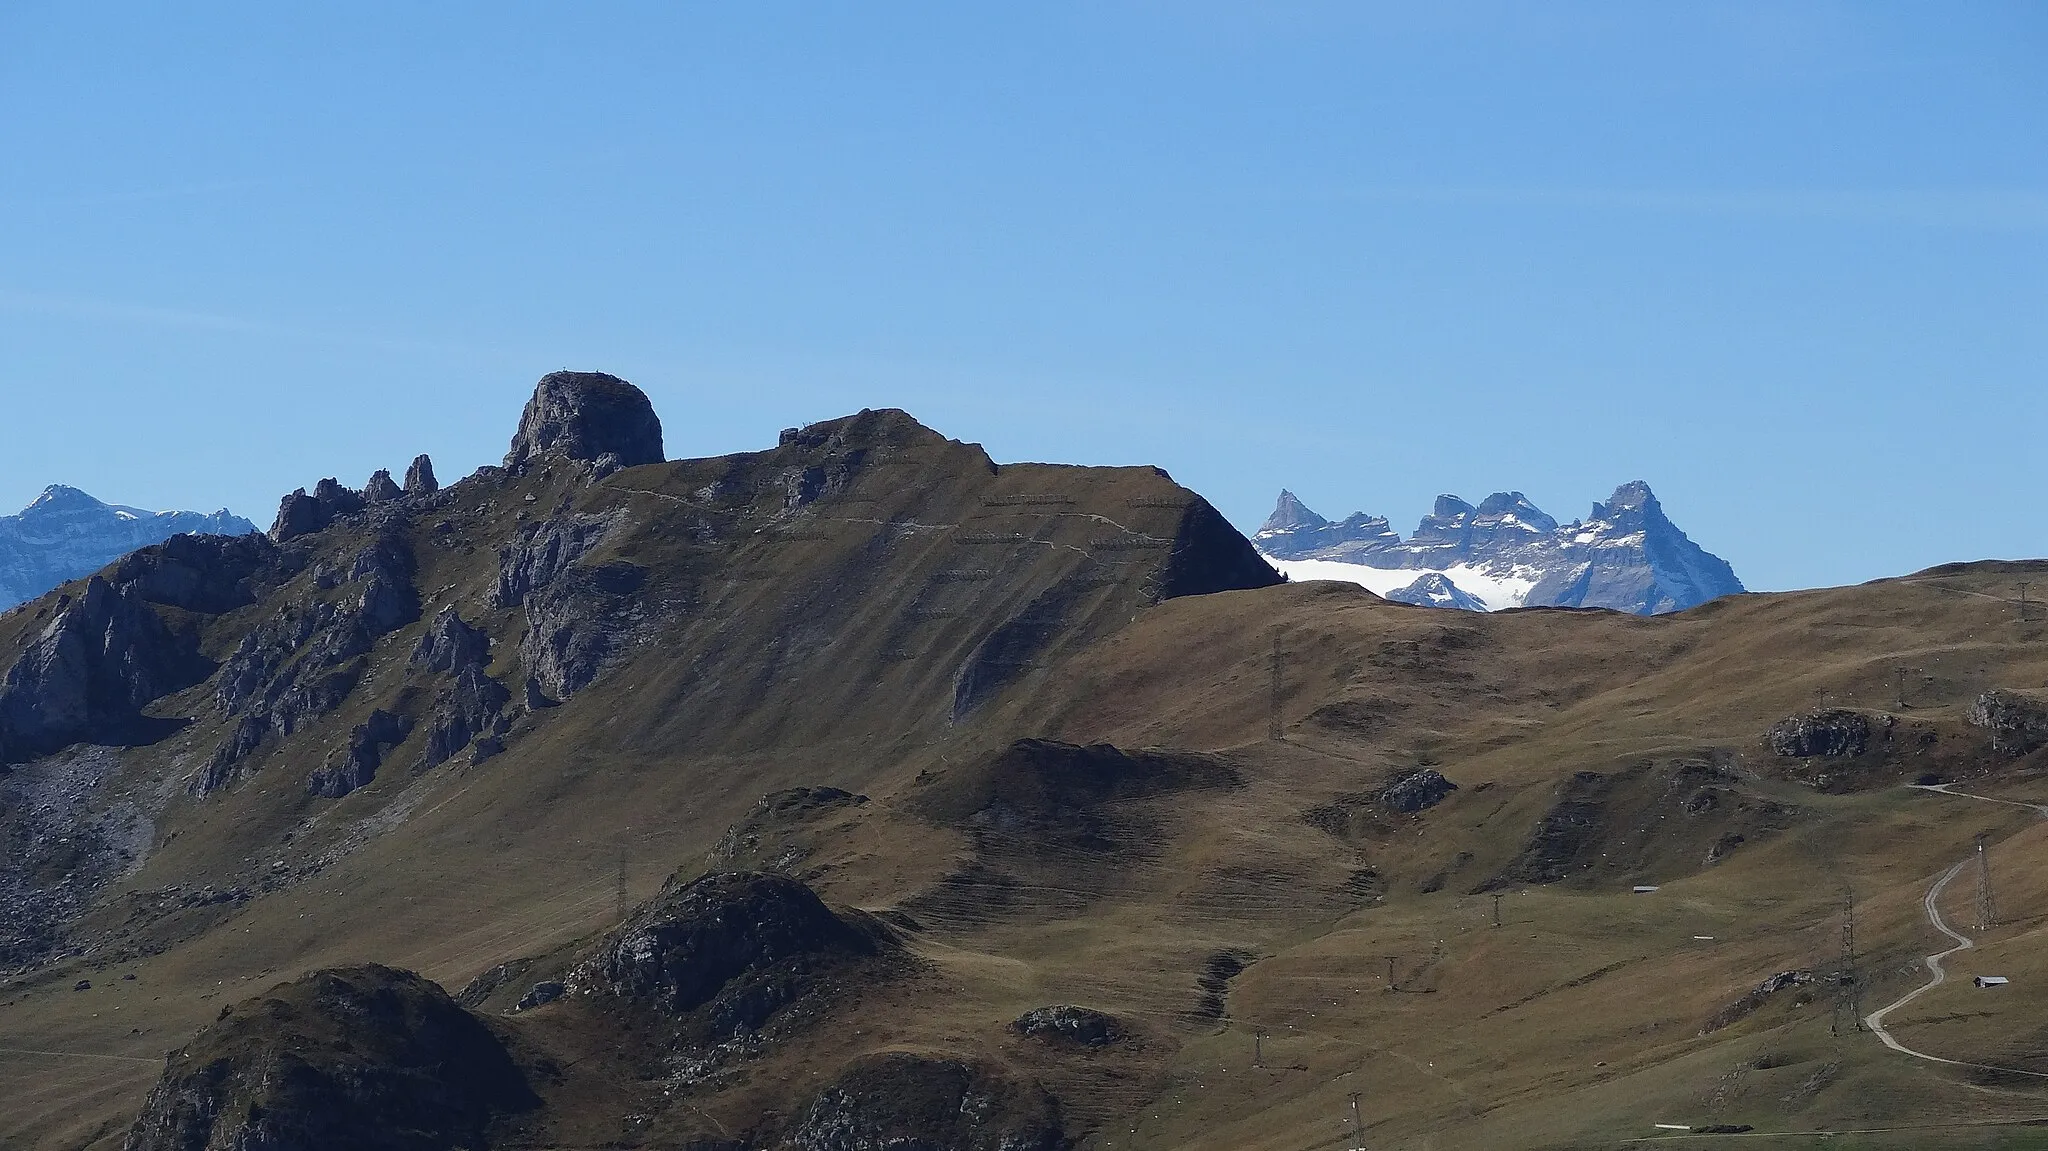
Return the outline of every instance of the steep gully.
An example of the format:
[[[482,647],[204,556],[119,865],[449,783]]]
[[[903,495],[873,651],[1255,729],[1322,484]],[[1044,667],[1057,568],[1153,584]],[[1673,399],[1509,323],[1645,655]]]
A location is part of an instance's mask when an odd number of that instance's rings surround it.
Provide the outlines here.
[[[2048,1073],[1996,1066],[1936,1056],[1904,1046],[1883,1025],[1884,1018],[1947,981],[1947,974],[1942,964],[1949,956],[1974,947],[1973,940],[1950,928],[1940,914],[1939,901],[1948,884],[1967,867],[1974,856],[1966,856],[1944,872],[1930,888],[1923,900],[1923,908],[1930,924],[1938,932],[1956,942],[1954,947],[1923,957],[1930,974],[1929,981],[1865,1017],[1863,1022],[1886,1046],[1898,1052],[1935,1063],[2047,1079]],[[2029,808],[2048,818],[2048,805],[2036,805],[1953,791],[1950,784],[1914,785],[1919,790]]]

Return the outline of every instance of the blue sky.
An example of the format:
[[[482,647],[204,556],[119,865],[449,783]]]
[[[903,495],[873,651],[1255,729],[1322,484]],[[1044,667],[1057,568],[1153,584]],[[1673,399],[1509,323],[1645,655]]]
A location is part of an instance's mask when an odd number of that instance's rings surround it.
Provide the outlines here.
[[[433,454],[445,481],[499,457],[534,378],[564,365],[620,373],[654,396],[673,457],[767,447],[781,426],[891,405],[1007,460],[1161,464],[1250,529],[1285,485],[1331,517],[1364,508],[1411,526],[1437,493],[1516,488],[1564,519],[1632,477],[1650,480],[1677,521],[1759,589],[1852,582],[1957,559],[2048,554],[2037,447],[2048,427],[2048,6],[2032,3],[1235,3],[86,4],[9,0],[0,24],[0,506],[64,481],[121,503],[235,509],[267,524],[282,491]]]

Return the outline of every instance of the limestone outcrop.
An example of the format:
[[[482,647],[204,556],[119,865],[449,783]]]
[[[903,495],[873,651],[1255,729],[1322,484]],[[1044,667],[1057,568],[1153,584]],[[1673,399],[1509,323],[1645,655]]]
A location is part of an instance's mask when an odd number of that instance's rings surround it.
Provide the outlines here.
[[[604,373],[560,371],[542,377],[528,403],[504,461],[504,467],[517,473],[545,457],[594,462],[609,456],[616,466],[627,467],[664,461],[661,423],[644,393],[626,381]]]

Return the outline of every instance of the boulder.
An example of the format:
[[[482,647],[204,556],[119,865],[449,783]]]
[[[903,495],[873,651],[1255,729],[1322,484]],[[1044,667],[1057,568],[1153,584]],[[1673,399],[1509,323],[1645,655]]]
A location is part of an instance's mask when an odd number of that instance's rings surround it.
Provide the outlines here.
[[[561,371],[542,377],[527,405],[503,465],[516,474],[544,456],[592,462],[608,454],[616,457],[617,465],[627,467],[664,461],[661,424],[645,394],[625,380],[603,373]]]

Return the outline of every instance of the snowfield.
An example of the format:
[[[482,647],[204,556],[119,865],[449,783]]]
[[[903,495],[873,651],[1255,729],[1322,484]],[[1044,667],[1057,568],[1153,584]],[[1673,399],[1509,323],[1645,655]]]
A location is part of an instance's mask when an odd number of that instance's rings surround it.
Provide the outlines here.
[[[1382,596],[1406,587],[1431,572],[1443,575],[1461,590],[1486,605],[1487,610],[1493,611],[1522,606],[1542,573],[1532,568],[1519,566],[1503,571],[1485,566],[1459,564],[1444,568],[1383,568],[1331,560],[1287,560],[1266,556],[1267,561],[1294,582],[1323,580],[1354,583]]]

